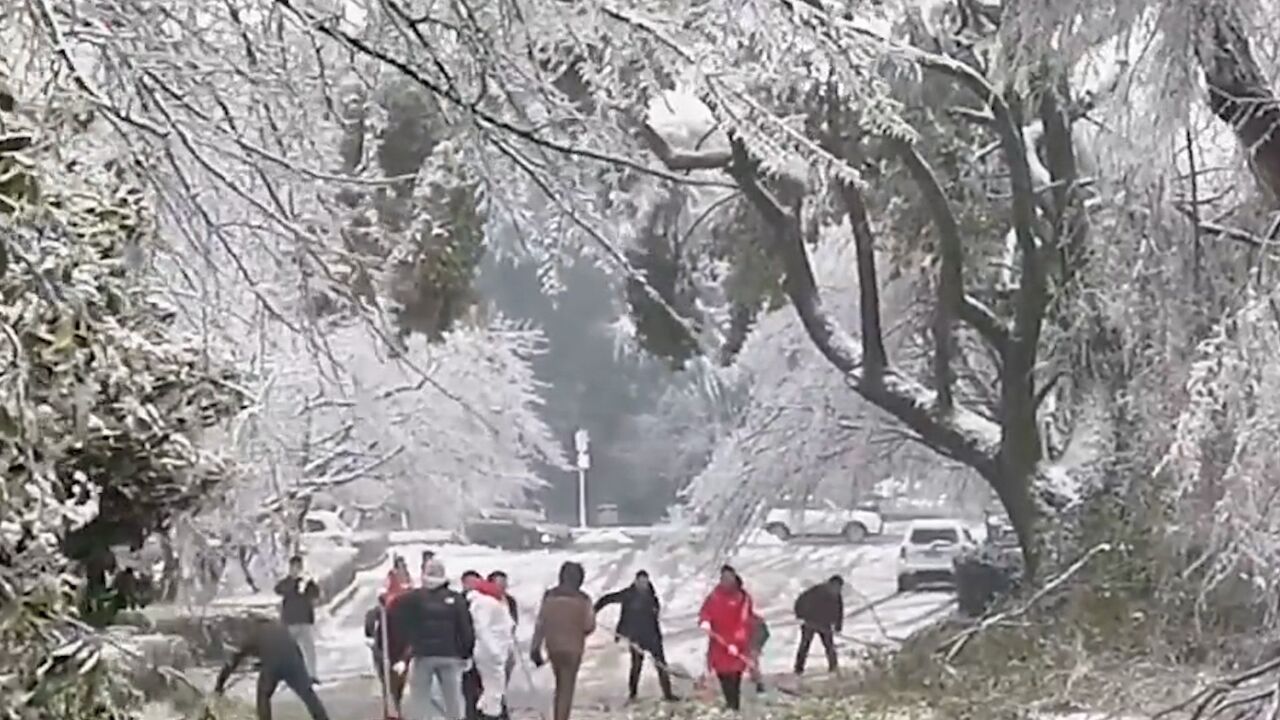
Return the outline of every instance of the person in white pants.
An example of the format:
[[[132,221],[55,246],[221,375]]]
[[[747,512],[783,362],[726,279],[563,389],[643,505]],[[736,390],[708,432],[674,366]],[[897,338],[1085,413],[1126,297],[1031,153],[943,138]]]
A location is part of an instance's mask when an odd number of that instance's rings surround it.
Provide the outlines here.
[[[476,637],[474,657],[475,667],[480,676],[481,692],[477,705],[477,711],[482,720],[495,720],[503,715],[506,686],[506,662],[514,650],[514,624],[502,589],[495,583],[484,580],[477,572],[464,573],[462,580],[466,591]]]

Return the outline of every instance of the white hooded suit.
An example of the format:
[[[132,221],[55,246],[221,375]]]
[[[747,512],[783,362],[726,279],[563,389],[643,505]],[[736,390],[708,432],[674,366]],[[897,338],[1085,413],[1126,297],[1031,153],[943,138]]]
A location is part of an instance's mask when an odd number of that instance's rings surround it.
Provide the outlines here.
[[[475,632],[474,664],[482,682],[482,692],[477,704],[479,713],[494,718],[501,716],[506,685],[506,662],[515,652],[514,624],[502,591],[493,583],[479,582],[467,594]]]

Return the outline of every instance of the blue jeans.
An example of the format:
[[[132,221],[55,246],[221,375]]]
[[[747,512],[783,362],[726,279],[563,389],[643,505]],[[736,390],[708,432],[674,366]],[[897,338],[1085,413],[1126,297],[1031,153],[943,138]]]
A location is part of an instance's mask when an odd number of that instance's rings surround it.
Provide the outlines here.
[[[434,717],[444,720],[463,720],[465,711],[463,698],[462,677],[467,662],[459,658],[443,657],[414,657],[410,671],[410,720],[429,720]],[[431,694],[438,682],[443,706],[437,703]]]

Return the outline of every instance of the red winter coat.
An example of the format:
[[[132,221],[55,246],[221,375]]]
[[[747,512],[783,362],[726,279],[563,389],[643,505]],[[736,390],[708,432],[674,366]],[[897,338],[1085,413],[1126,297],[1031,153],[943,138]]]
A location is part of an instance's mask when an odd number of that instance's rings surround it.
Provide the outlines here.
[[[394,599],[408,591],[413,589],[412,579],[401,579],[394,569],[388,572],[385,585],[385,593],[389,599]]]
[[[754,611],[751,597],[742,590],[724,588],[717,585],[703,603],[699,617],[700,623],[710,623],[708,662],[713,672],[719,674],[743,673],[748,667],[746,659],[750,651],[750,641]]]

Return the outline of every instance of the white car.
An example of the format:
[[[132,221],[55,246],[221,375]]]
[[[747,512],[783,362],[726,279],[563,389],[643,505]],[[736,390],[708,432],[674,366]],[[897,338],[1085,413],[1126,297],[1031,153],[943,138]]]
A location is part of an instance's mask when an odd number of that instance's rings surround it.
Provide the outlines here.
[[[333,543],[343,543],[350,542],[355,534],[354,530],[341,518],[338,512],[327,510],[311,510],[304,516],[302,538],[312,540],[323,540]]]
[[[954,561],[965,550],[976,547],[976,541],[970,530],[962,521],[953,519],[923,519],[914,521],[909,525],[900,548],[897,572],[897,584],[899,591],[907,592],[923,585],[954,584]]]
[[[878,512],[866,509],[844,509],[829,500],[811,500],[802,508],[779,507],[771,509],[766,515],[764,529],[783,540],[804,536],[831,536],[842,537],[851,542],[862,542],[870,535],[883,534],[885,522]]]

